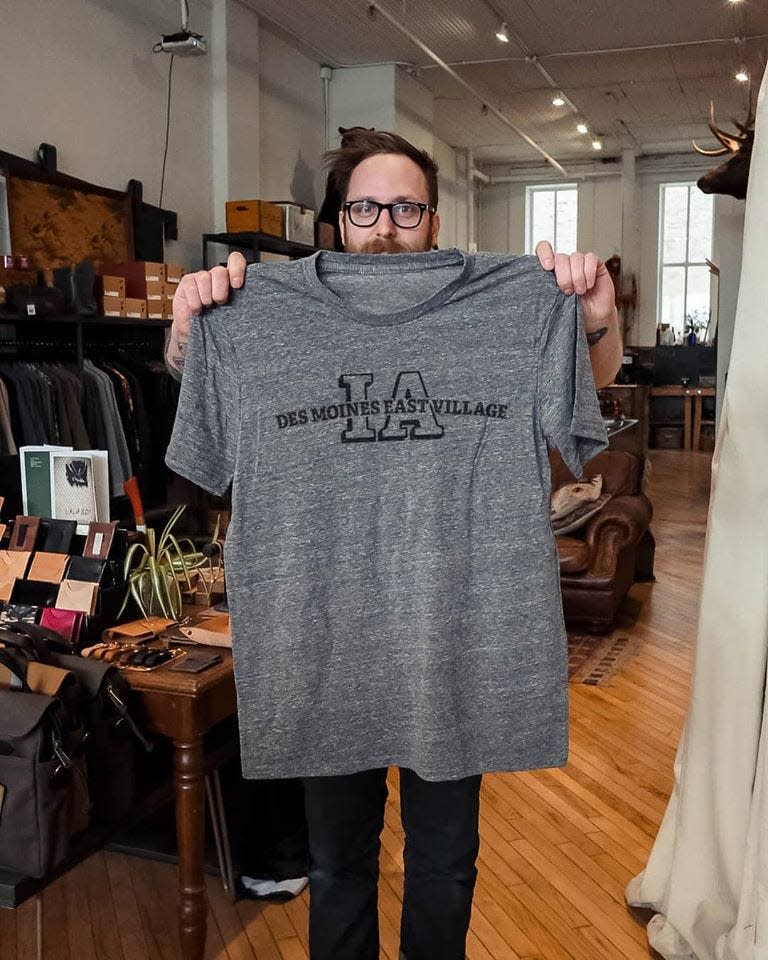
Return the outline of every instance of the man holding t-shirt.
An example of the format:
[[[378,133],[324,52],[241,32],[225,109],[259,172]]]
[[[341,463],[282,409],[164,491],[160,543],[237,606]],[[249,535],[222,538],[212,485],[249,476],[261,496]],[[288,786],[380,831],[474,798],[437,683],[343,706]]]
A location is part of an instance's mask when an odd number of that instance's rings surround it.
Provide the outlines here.
[[[621,360],[612,279],[595,255],[554,256],[548,244],[540,245],[541,265],[554,269],[561,291],[579,294],[589,353],[575,322],[575,308],[526,260],[432,251],[438,238],[437,167],[429,156],[393,134],[372,131],[329,156],[345,198],[339,219],[346,254],[322,254],[300,264],[265,265],[242,279],[240,258],[230,258],[233,297],[225,316],[198,320],[185,357],[189,315],[227,298],[228,276],[223,267],[185,277],[176,295],[166,363],[178,373],[188,363],[168,464],[215,493],[235,479],[228,579],[234,580],[233,629],[244,769],[247,776],[303,776],[310,843],[310,960],[378,960],[377,892],[379,837],[383,823],[387,764],[400,766],[401,807],[406,840],[401,950],[407,960],[463,960],[476,872],[481,773],[564,763],[566,739],[564,644],[556,560],[548,524],[548,480],[540,472],[545,439],[576,468],[605,444],[589,363],[599,384],[609,383]],[[258,603],[269,629],[261,639],[243,629],[248,598]],[[499,300],[510,290],[509,324]]]

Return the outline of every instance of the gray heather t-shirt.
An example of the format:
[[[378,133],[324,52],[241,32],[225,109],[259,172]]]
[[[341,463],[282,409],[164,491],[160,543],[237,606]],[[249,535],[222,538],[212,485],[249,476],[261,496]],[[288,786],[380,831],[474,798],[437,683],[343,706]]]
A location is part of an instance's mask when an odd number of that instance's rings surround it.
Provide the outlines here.
[[[557,446],[574,473],[607,443],[575,297],[565,297],[534,257],[509,257],[446,250],[416,254],[352,255],[323,251],[302,261],[254,266],[228,306],[193,321],[175,426],[166,461],[171,468],[216,495],[232,484],[232,516],[225,547],[244,775],[254,778],[342,774],[389,765],[408,767],[427,780],[454,779],[477,773],[563,764],[567,754],[567,647],[562,615],[557,554],[549,519],[550,480],[547,445]]]

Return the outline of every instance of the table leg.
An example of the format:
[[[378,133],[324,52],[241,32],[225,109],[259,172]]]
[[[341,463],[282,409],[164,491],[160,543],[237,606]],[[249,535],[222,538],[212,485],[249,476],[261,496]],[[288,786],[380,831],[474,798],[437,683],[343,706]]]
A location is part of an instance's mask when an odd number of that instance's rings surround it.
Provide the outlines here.
[[[186,960],[203,960],[205,946],[207,905],[204,881],[205,791],[204,764],[202,738],[198,737],[187,740],[176,740],[174,762],[179,885],[179,926],[181,946],[181,956]]]
[[[692,432],[691,419],[691,407],[692,399],[690,394],[686,394],[684,400],[684,449],[688,450],[691,449]]]
[[[695,451],[700,449],[701,428],[702,420],[702,397],[698,394],[694,399],[694,422],[692,440],[692,447]]]

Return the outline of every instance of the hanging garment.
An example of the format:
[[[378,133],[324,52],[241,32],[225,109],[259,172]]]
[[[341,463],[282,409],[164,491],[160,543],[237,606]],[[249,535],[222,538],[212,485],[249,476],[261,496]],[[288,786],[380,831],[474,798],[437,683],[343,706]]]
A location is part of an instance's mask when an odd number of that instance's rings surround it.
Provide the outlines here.
[[[764,960],[768,955],[768,716],[765,697],[768,642],[768,517],[765,506],[768,472],[768,433],[766,426],[768,331],[766,320],[765,251],[768,247],[768,82],[764,77],[758,101],[756,130],[747,197],[741,281],[728,377],[712,471],[712,483],[695,664],[690,707],[675,764],[675,785],[646,869],[627,886],[627,902],[658,911],[647,927],[649,942],[666,960]]]
[[[232,485],[233,513],[225,545],[244,774],[252,778],[345,774],[391,764],[409,768],[426,780],[448,780],[488,771],[563,764],[567,754],[567,652],[556,549],[549,519],[550,481],[547,445],[557,446],[575,475],[607,443],[575,295],[567,299],[534,257],[513,258],[445,251],[392,255],[348,255],[324,251],[296,263],[260,264],[226,307],[192,324],[175,428],[166,459],[171,468],[216,495]]]

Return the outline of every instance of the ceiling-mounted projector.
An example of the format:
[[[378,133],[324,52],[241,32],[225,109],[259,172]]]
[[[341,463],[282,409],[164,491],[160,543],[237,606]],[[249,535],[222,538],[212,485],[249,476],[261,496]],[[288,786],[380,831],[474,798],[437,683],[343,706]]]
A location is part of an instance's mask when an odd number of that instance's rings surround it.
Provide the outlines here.
[[[171,35],[163,35],[159,45],[161,51],[182,56],[186,56],[205,55],[207,51],[206,39],[202,36],[185,30],[179,32]]]
[[[194,56],[205,55],[207,51],[207,43],[203,36],[190,31],[188,27],[188,7],[187,0],[181,0],[181,28],[178,33],[162,36],[160,41],[155,45],[154,50],[181,56]]]

